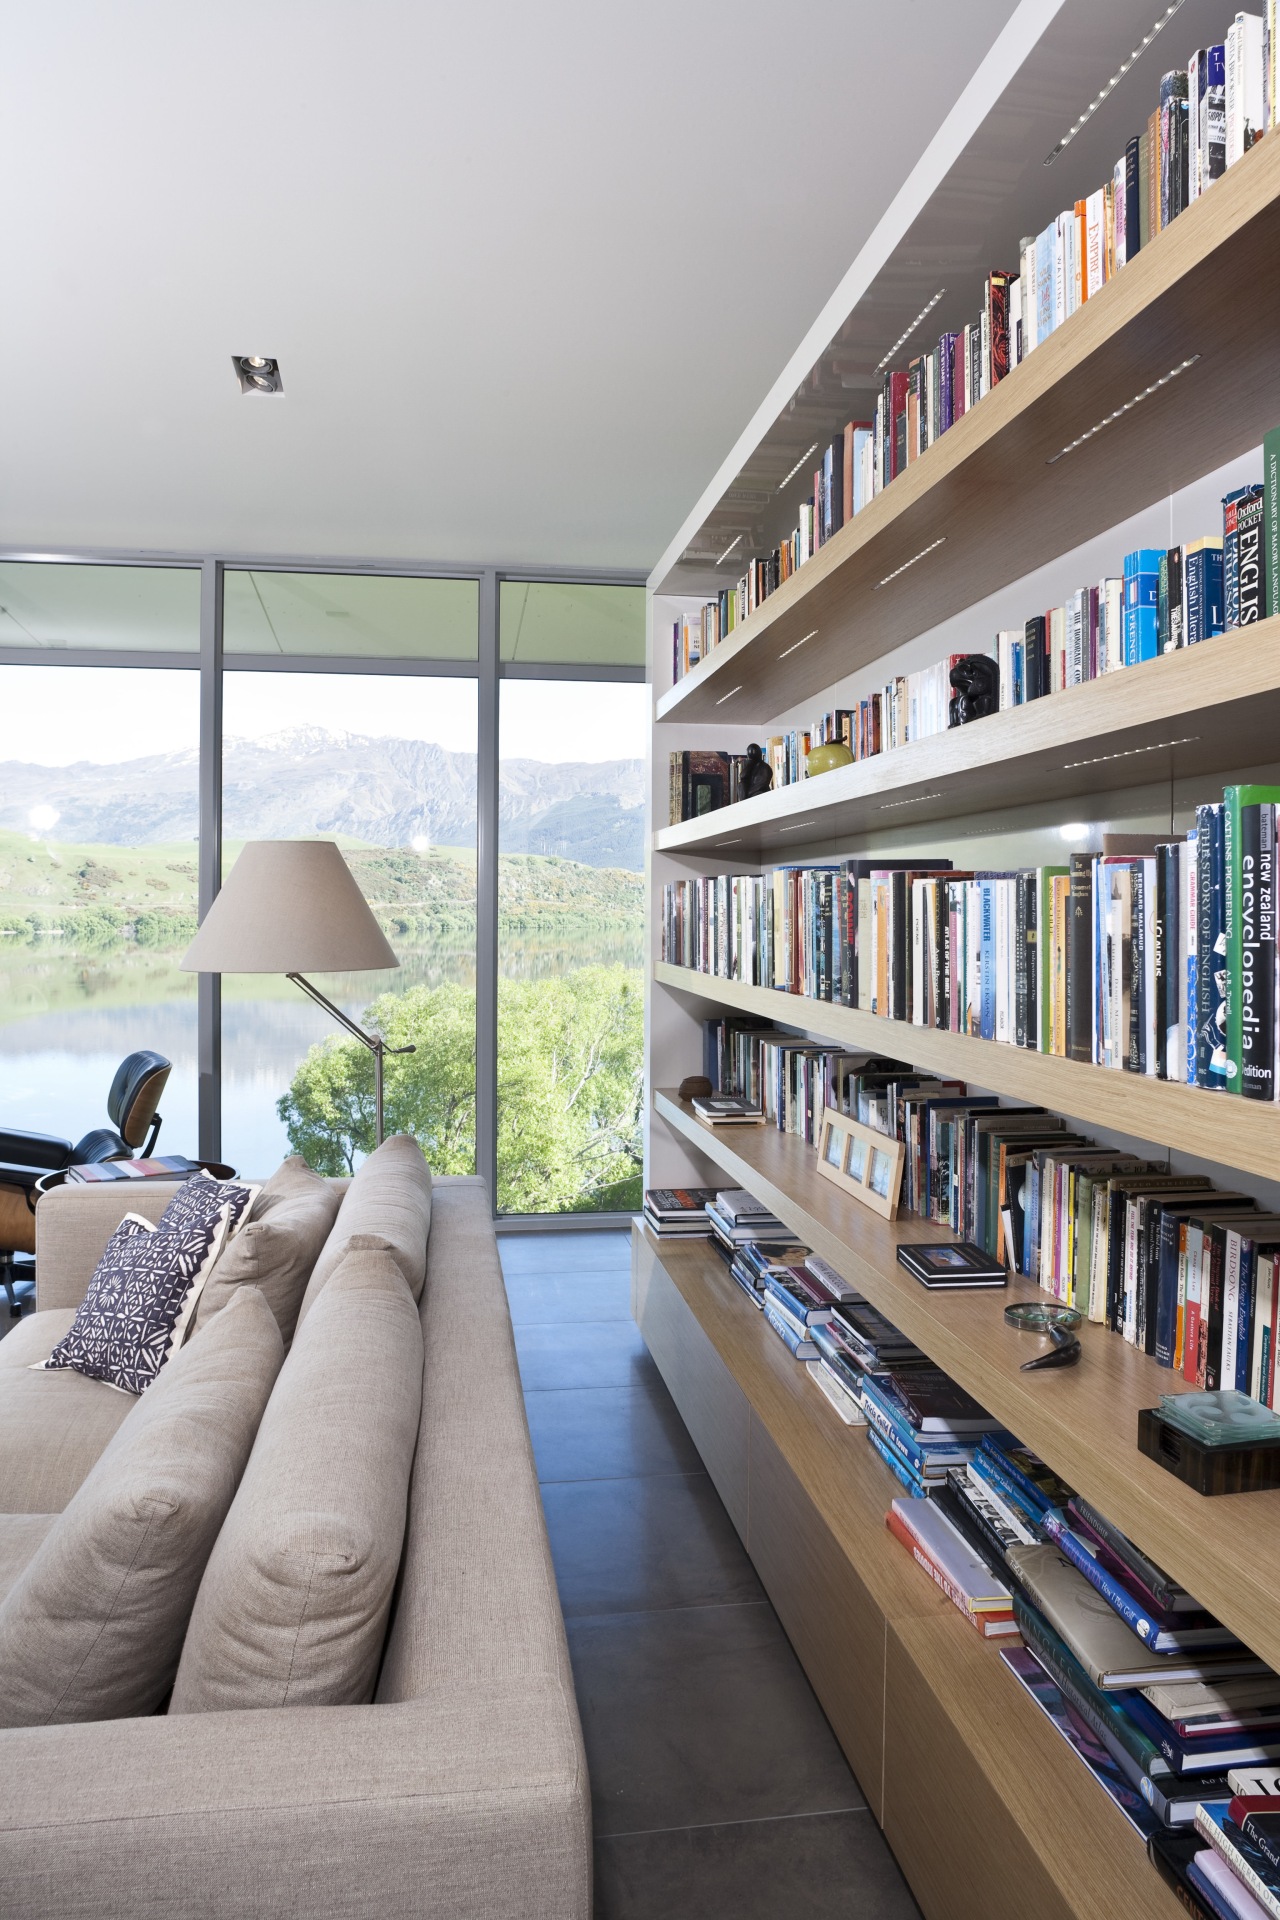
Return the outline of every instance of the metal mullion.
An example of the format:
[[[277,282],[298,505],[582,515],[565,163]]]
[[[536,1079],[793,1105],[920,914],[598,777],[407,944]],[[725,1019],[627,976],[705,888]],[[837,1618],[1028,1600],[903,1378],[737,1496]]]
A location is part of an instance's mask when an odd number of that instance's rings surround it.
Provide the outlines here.
[[[643,684],[647,679],[645,667],[599,664],[502,662],[498,672],[501,679]]]
[[[498,592],[496,571],[488,570],[481,576],[479,602],[479,668],[477,698],[476,1042],[476,1169],[487,1184],[492,1214],[497,1212],[497,1082],[498,1060],[497,1013],[498,940],[499,768]]]
[[[199,796],[198,890],[200,920],[204,919],[220,889],[222,856],[222,717],[223,569],[221,561],[208,558],[201,568],[198,792]],[[198,1137],[200,1158],[216,1161],[221,1159],[221,978],[216,973],[198,975]]]
[[[423,658],[376,657],[372,656],[240,655],[224,655],[224,672],[278,673],[283,672],[380,675],[403,677],[441,677],[476,679],[480,673],[476,660],[457,661]]]
[[[0,665],[129,668],[156,668],[164,670],[198,670],[200,663],[199,652],[180,653],[167,651],[152,653],[135,650],[95,649],[71,649],[44,647],[0,646]]]

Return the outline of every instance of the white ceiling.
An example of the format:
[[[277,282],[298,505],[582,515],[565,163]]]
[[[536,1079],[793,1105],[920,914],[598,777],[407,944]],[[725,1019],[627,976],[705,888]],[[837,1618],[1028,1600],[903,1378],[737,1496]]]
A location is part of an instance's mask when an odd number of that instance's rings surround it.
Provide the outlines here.
[[[653,0],[631,7],[585,0],[461,7],[382,0],[188,4],[61,0],[6,10],[0,94],[0,178],[6,182],[0,308],[0,545],[51,550],[74,546],[649,568],[707,483],[1007,19],[1014,0],[818,0],[782,9],[763,0]],[[285,397],[241,396],[229,360],[236,351],[279,356]]]

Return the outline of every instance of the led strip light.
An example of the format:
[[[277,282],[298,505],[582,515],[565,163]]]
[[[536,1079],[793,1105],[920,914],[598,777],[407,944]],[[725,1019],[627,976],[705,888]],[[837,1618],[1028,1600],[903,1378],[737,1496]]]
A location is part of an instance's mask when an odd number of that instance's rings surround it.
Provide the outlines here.
[[[932,552],[945,543],[946,536],[942,536],[897,568],[878,582],[874,590],[878,591],[894,580],[928,554]]]
[[[1193,743],[1199,740],[1202,736],[1184,736],[1179,738],[1129,750],[1124,750],[1071,763],[1063,763],[1064,771],[1088,767],[1161,750],[1171,749],[1179,745]]]
[[[778,485],[776,491],[782,491],[802,468],[809,459],[818,449],[820,443],[816,442],[805,452],[801,455],[792,468]]]
[[[1045,464],[1053,464],[1088,441],[1106,427],[1118,420],[1134,408],[1166,386],[1199,361],[1200,355],[1194,354],[1087,430],[1048,459]]]
[[[742,692],[742,685],[740,684],[715,701],[716,705],[723,704],[730,699],[736,694]]]
[[[1065,135],[1045,158],[1043,165],[1048,167],[1069,144],[1102,104],[1116,86],[1182,6],[1184,0],[1174,0],[1139,44],[1106,83]]]
[[[909,799],[901,800],[889,803],[882,803],[878,809],[883,811],[912,806],[943,797],[943,793],[939,790]]]
[[[818,629],[813,629],[790,647],[785,650],[778,656],[779,660],[784,659],[804,645],[810,639],[816,636]]]
[[[927,316],[945,295],[946,287],[939,289],[889,350],[875,369],[876,374],[882,373],[893,358],[912,336]]]
[[[741,542],[744,536],[740,533],[730,544],[715,563],[717,567],[723,564],[734,551]]]

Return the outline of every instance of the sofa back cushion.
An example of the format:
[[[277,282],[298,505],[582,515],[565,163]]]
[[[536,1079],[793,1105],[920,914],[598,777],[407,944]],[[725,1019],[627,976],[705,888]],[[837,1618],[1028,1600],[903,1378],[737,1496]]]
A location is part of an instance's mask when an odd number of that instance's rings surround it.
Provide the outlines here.
[[[366,1702],[373,1693],[404,1536],[409,1482],[418,1437],[424,1353],[418,1313],[392,1248],[377,1236],[357,1236],[297,1334],[267,1410],[238,1494],[214,1549],[194,1607],[170,1706],[171,1713]]]
[[[431,1172],[417,1143],[407,1134],[389,1137],[357,1170],[345,1195],[328,1242],[315,1265],[298,1315],[300,1326],[345,1253],[353,1236],[372,1234],[386,1240],[416,1302],[421,1296],[426,1272],[426,1247],[431,1217]]]
[[[261,1188],[246,1223],[221,1254],[203,1288],[196,1311],[196,1328],[203,1327],[228,1303],[238,1286],[253,1285],[262,1293],[275,1316],[286,1345],[292,1339],[301,1302],[314,1267],[337,1218],[341,1198],[328,1181],[311,1170],[302,1156],[291,1156]]]
[[[283,1357],[280,1332],[262,1295],[245,1287],[227,1310],[177,1354],[134,1407],[0,1604],[0,1724],[10,1727],[111,1718],[153,1712],[173,1681],[191,1608],[212,1546],[227,1514]]]

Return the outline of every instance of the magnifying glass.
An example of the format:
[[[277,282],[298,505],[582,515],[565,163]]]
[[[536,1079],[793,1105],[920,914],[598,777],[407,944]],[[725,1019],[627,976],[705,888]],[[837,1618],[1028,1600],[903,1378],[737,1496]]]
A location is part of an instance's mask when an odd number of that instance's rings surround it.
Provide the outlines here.
[[[1019,1330],[1046,1335],[1052,1343],[1049,1350],[1022,1364],[1020,1370],[1027,1371],[1067,1367],[1079,1362],[1083,1350],[1075,1331],[1081,1323],[1082,1316],[1077,1309],[1052,1303],[1012,1303],[1003,1310],[1007,1322]]]

